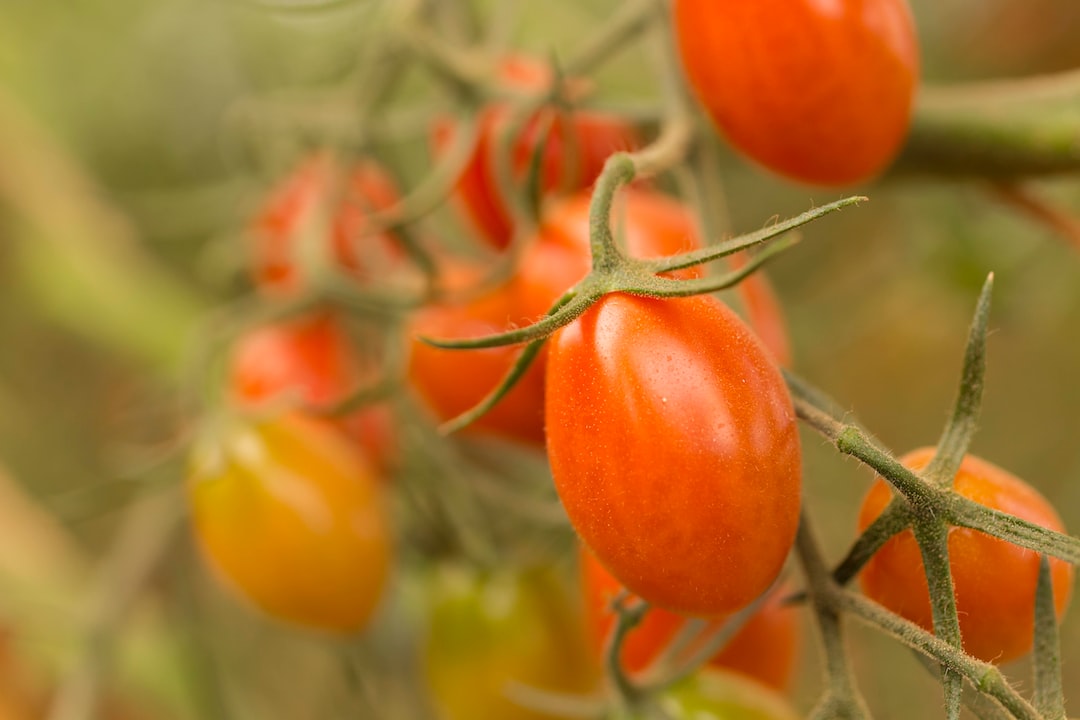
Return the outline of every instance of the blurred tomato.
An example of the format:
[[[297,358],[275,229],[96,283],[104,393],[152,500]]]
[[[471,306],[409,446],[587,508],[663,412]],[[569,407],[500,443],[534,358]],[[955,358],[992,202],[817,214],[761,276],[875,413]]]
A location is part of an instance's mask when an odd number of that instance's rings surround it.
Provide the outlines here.
[[[296,400],[317,409],[328,408],[348,397],[351,392],[375,381],[374,373],[365,367],[364,358],[354,350],[340,321],[334,314],[323,313],[295,320],[261,327],[241,337],[231,352],[230,381],[236,401],[245,406],[258,405],[292,393]],[[395,457],[394,421],[390,408],[385,404],[372,404],[338,419],[336,423],[349,437],[357,441],[385,477]]]
[[[321,153],[306,160],[273,192],[252,223],[253,274],[256,284],[265,291],[278,294],[292,294],[300,291],[304,283],[297,265],[302,243],[318,243],[342,269],[360,280],[379,278],[385,271],[401,268],[405,256],[397,237],[392,232],[374,232],[369,220],[370,214],[393,207],[401,199],[393,180],[376,162],[362,158],[346,169],[339,168],[331,154]]]
[[[703,720],[707,718],[718,720],[798,720],[799,716],[784,697],[775,691],[744,676],[726,672],[713,668],[705,668],[661,694],[655,703],[665,715],[673,720]],[[643,714],[642,719],[652,716]]]
[[[786,584],[775,590],[760,608],[710,661],[710,665],[739,672],[776,689],[783,690],[790,684],[801,644],[801,633],[798,608],[781,604],[783,599],[791,590]],[[610,603],[625,589],[583,545],[579,553],[588,630],[595,651],[599,655],[616,619]],[[644,669],[680,631],[688,617],[652,606],[641,622],[625,638],[622,651],[622,662],[627,671],[634,672]],[[726,618],[711,619],[703,632],[711,632],[721,627]]]
[[[515,182],[524,181],[534,155],[543,143],[542,156],[540,162],[541,190],[544,194],[573,192],[590,186],[599,174],[607,157],[617,151],[634,149],[639,143],[637,133],[628,122],[612,114],[581,110],[566,111],[547,106],[529,118],[511,145],[511,171]],[[481,109],[478,121],[478,134],[467,163],[456,185],[457,200],[481,236],[494,247],[503,248],[509,243],[513,230],[505,189],[499,180],[497,167],[500,136],[511,119],[512,111],[509,105],[496,102]],[[507,89],[540,92],[550,87],[554,78],[549,67],[535,60],[520,56],[510,56],[502,62],[498,79]],[[452,144],[459,130],[453,121],[443,119],[435,123],[433,135],[435,153],[442,156]]]
[[[514,684],[543,691],[586,694],[595,689],[597,678],[587,651],[582,622],[559,576],[551,569],[505,570],[486,573],[459,567],[442,567],[437,574],[430,594],[431,606],[424,657],[425,670],[434,699],[443,720],[550,720],[556,716],[526,708],[512,698]]]
[[[468,338],[497,333],[539,320],[563,293],[587,275],[591,265],[589,249],[589,193],[579,193],[572,197],[554,202],[545,210],[539,233],[526,244],[517,271],[507,283],[474,299],[459,303],[445,303],[426,308],[415,315],[410,324],[411,348],[408,374],[411,384],[440,419],[450,419],[476,405],[507,373],[521,352],[521,347],[503,347],[478,350],[444,350],[422,343],[417,337]],[[667,256],[702,246],[692,213],[681,202],[654,191],[629,187],[617,196],[613,212],[613,225],[627,252],[633,257],[648,258]],[[473,432],[492,434],[539,447],[544,446],[544,376],[547,356],[545,347],[512,391],[495,407],[471,426]],[[681,278],[698,277],[700,269],[686,269],[669,274]]]
[[[194,449],[187,485],[195,534],[206,560],[225,584],[270,615],[289,622],[333,632],[356,632],[364,627],[381,598],[390,568],[389,524],[379,486],[364,459],[333,426],[298,412],[249,422],[234,417],[224,421]]]

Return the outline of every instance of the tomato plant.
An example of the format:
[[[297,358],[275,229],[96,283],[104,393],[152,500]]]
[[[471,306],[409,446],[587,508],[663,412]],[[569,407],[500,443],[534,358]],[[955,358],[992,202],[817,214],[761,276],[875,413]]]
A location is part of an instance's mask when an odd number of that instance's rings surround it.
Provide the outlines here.
[[[538,234],[527,242],[515,274],[507,283],[479,297],[460,303],[445,303],[424,309],[411,320],[410,382],[441,419],[449,419],[476,405],[503,378],[521,352],[518,348],[502,347],[462,352],[435,348],[416,339],[420,335],[451,338],[475,337],[500,332],[512,326],[531,323],[542,317],[556,300],[589,272],[589,194],[580,194],[552,203],[545,214]],[[643,258],[666,256],[702,246],[693,216],[685,205],[656,191],[629,189],[622,194],[616,210],[626,250],[631,256]],[[493,408],[471,426],[478,432],[487,432],[541,447],[544,443],[543,416],[546,350],[542,350],[523,379]],[[701,271],[691,268],[670,274],[675,277],[696,277]]]
[[[546,720],[556,716],[530,709],[512,699],[513,684],[554,692],[585,693],[593,690],[597,679],[587,652],[581,618],[558,575],[549,569],[511,570],[484,572],[449,565],[440,569],[430,593],[431,605],[423,657],[427,677],[435,701],[445,720],[474,720],[480,718],[498,718],[502,720]]]
[[[973,529],[954,527],[949,530],[948,550],[964,650],[987,662],[1005,662],[1026,653],[1032,647],[1035,590],[1039,569],[1039,554]],[[893,611],[930,630],[933,626],[929,594],[920,551],[910,529],[889,540],[867,564],[859,579],[866,595]],[[1063,533],[1063,524],[1053,507],[1033,488],[1001,468],[972,455],[966,455],[952,485],[958,494],[984,505]],[[859,516],[859,529],[867,527],[884,509],[891,498],[890,486],[879,478],[864,499]],[[1052,558],[1051,563],[1055,610],[1060,618],[1071,595],[1073,568],[1068,563]],[[914,470],[926,468],[934,454],[934,448],[919,448],[901,458],[901,463]]]
[[[912,18],[906,0],[838,0],[826,3],[815,0],[677,0],[673,8],[678,45],[686,76],[713,121],[736,148],[769,169],[796,180],[827,185],[856,183],[876,175],[893,159],[907,132],[919,68],[918,48]]]
[[[345,399],[365,382],[374,382],[363,357],[354,350],[340,321],[331,313],[260,327],[241,337],[231,351],[230,382],[234,397],[243,406],[259,405],[292,393],[302,402],[315,409],[326,409]],[[373,404],[359,409],[339,419],[336,424],[363,448],[366,454],[384,474],[391,468],[395,453],[394,422],[390,408],[385,404]]]
[[[693,720],[708,718],[719,720],[796,720],[799,716],[782,695],[748,678],[714,668],[705,668],[661,694],[655,702],[664,717],[674,720]],[[641,713],[641,720],[656,717],[647,713]]]
[[[528,119],[518,136],[511,143],[511,170],[515,180],[523,181],[537,149],[543,144],[540,166],[540,187],[544,194],[573,192],[589,186],[596,178],[609,154],[638,146],[638,138],[633,126],[617,115],[588,110],[562,110],[555,107],[545,107]],[[497,167],[500,135],[511,118],[511,109],[505,104],[493,103],[480,110],[478,134],[466,165],[456,184],[457,201],[480,235],[495,248],[503,248],[509,243],[513,230],[510,212],[498,178]],[[499,67],[498,82],[513,90],[542,91],[552,86],[553,78],[550,68],[532,58],[517,55],[506,58]],[[442,119],[434,127],[434,146],[436,155],[442,154],[453,142],[458,129],[452,121]]]
[[[209,565],[226,584],[267,613],[284,621],[335,632],[354,632],[364,627],[381,598],[390,567],[389,526],[379,487],[363,457],[330,425],[300,413],[287,413],[257,421],[227,420],[194,449],[187,486],[195,535]]]
[[[785,585],[772,593],[763,605],[710,661],[710,665],[738,672],[779,690],[783,690],[790,684],[801,642],[799,608],[784,605],[782,600],[791,588]],[[603,567],[593,554],[583,548],[579,555],[582,574],[582,585],[589,635],[595,649],[599,654],[617,619],[610,605],[623,589],[622,585]],[[641,623],[634,627],[624,640],[621,657],[624,667],[632,673],[644,669],[677,634],[689,617],[657,608],[650,608]],[[725,618],[710,620],[706,632],[716,631],[721,626]]]
[[[259,211],[251,226],[253,275],[257,285],[265,291],[280,294],[296,293],[305,284],[296,263],[303,242],[313,242],[346,272],[359,279],[370,279],[389,269],[400,267],[405,257],[398,238],[391,232],[377,230],[370,225],[370,214],[393,207],[400,199],[396,185],[388,174],[374,161],[364,158],[342,170],[329,154],[320,154],[306,160],[272,192],[266,203]]]
[[[774,581],[791,547],[798,523],[801,484],[800,447],[791,400],[780,373],[762,345],[729,308],[710,296],[662,300],[614,294],[603,297],[577,320],[557,332],[550,343],[546,388],[547,448],[556,488],[572,524],[589,548],[626,588],[658,607],[697,615],[722,615],[746,605]]]

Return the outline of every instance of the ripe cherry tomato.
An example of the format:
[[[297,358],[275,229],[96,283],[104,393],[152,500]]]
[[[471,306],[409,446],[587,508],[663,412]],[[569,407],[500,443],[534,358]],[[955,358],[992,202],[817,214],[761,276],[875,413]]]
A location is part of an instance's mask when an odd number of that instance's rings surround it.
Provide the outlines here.
[[[309,406],[319,409],[330,407],[373,379],[361,356],[354,351],[341,323],[331,313],[263,327],[241,337],[232,351],[230,380],[236,401],[245,406],[258,405],[290,393]],[[389,406],[374,403],[338,420],[336,424],[351,438],[355,440],[385,476],[394,461],[394,422]]]
[[[606,568],[630,590],[657,607],[694,615],[719,616],[743,607],[768,588],[778,574],[794,540],[798,522],[801,483],[800,446],[791,400],[779,371],[761,344],[727,306],[710,296],[662,300],[611,293],[600,300],[574,322],[555,333],[549,344],[546,396],[547,450],[556,487],[573,527]]]
[[[906,0],[675,0],[674,15],[678,46],[689,82],[714,122],[736,148],[771,170],[800,181],[828,185],[856,183],[876,175],[892,160],[907,132],[917,82],[919,58],[913,22]]]
[[[254,220],[251,232],[253,239],[253,274],[257,285],[265,291],[281,294],[296,293],[303,284],[296,265],[298,245],[307,233],[327,232],[329,236],[318,241],[328,244],[334,259],[348,272],[361,280],[377,277],[389,270],[402,267],[405,256],[396,235],[388,232],[371,233],[368,217],[373,212],[384,210],[398,203],[399,193],[390,176],[372,160],[359,160],[340,178],[334,161],[328,154],[320,154],[306,161],[276,190]],[[319,212],[325,213],[325,227],[319,228]]]
[[[433,592],[424,657],[425,670],[434,699],[444,720],[477,720],[484,718],[504,720],[552,720],[555,716],[528,709],[508,696],[514,683],[545,691],[583,694],[594,690],[597,678],[587,649],[582,622],[559,577],[548,569],[483,573],[460,567],[445,567],[439,572]]]
[[[472,351],[442,350],[420,342],[417,336],[462,338],[493,334],[537,321],[563,293],[588,274],[590,266],[588,217],[589,193],[580,193],[574,197],[553,203],[545,214],[538,235],[527,243],[517,272],[506,284],[470,302],[432,306],[413,317],[409,375],[412,385],[441,419],[449,419],[476,405],[502,378],[522,351],[519,347],[504,347]],[[629,188],[618,196],[613,215],[630,255],[643,258],[666,256],[702,246],[692,213],[678,201],[653,191]],[[542,447],[544,443],[543,416],[546,349],[542,351],[526,374],[503,400],[471,426],[474,432],[485,432]],[[699,269],[688,269],[669,274],[681,278],[698,277]]]
[[[188,488],[195,533],[206,560],[223,582],[267,613],[282,620],[333,632],[354,632],[363,628],[381,598],[390,566],[388,523],[379,488],[364,458],[330,425],[297,412],[253,422],[232,419],[212,438],[197,445],[192,459]]]
[[[778,690],[784,690],[790,683],[800,645],[799,609],[781,602],[790,589],[786,585],[773,593],[718,654],[710,660],[710,665],[742,673]],[[616,616],[611,609],[611,603],[623,589],[622,585],[608,572],[590,552],[582,548],[580,556],[587,622],[594,650],[601,653],[607,637],[615,624]],[[630,672],[642,671],[674,638],[688,618],[659,608],[650,608],[642,622],[631,630],[624,640],[622,655],[623,666]],[[705,632],[717,630],[724,622],[723,618],[710,622]]]
[[[695,720],[709,718],[720,720],[797,720],[799,716],[784,697],[775,691],[744,676],[712,668],[705,668],[665,692],[655,702],[666,716],[674,720]]]
[[[567,113],[551,107],[541,110],[526,123],[521,133],[512,143],[512,172],[515,180],[523,182],[539,144],[544,143],[541,165],[541,186],[544,193],[570,193],[590,186],[600,172],[607,157],[615,152],[635,148],[639,142],[636,130],[623,119],[607,113],[579,110]],[[498,178],[496,165],[500,134],[511,118],[511,109],[505,104],[491,104],[480,111],[477,141],[456,186],[457,199],[481,236],[497,249],[509,244],[513,231],[511,216]],[[553,80],[550,68],[540,62],[520,56],[512,56],[503,62],[498,79],[509,89],[540,91],[550,86]],[[453,144],[458,129],[451,120],[441,120],[434,127],[434,147],[437,156]]]
[[[1033,641],[1034,600],[1040,561],[1037,553],[971,529],[955,527],[949,530],[949,557],[964,649],[970,654],[987,662],[1006,662],[1029,651]],[[859,578],[866,596],[929,630],[933,625],[928,588],[921,554],[910,529],[889,540],[868,563]],[[966,455],[954,480],[953,489],[965,498],[1063,533],[1063,524],[1052,506],[1034,489],[1006,471],[978,457]],[[880,478],[865,497],[859,516],[859,529],[865,529],[883,510],[891,498],[890,486]],[[1071,594],[1073,567],[1063,561],[1051,559],[1053,593],[1058,617],[1063,613]],[[900,459],[904,465],[916,471],[925,468],[933,457],[934,448],[919,448]]]

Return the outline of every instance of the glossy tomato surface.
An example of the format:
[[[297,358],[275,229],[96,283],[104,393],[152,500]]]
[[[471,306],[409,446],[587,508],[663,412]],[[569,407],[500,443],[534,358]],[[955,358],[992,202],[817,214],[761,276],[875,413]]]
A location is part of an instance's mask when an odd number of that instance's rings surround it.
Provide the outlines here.
[[[573,527],[600,561],[626,588],[660,608],[697,615],[724,615],[744,606],[768,588],[778,574],[794,540],[800,506],[801,456],[794,411],[783,379],[767,351],[730,309],[711,296],[664,300],[610,294],[552,337],[548,362],[546,408],[547,448],[556,487]]]
[[[907,132],[919,69],[918,47],[910,9],[904,0],[675,0],[674,17],[678,45],[686,75],[697,96],[719,129],[738,150],[766,167],[792,179],[826,186],[861,182],[881,172],[897,152]]]
[[[661,710],[673,720],[798,720],[799,716],[784,697],[775,691],[744,676],[726,672],[713,668],[706,668],[664,692],[657,701]]]
[[[554,203],[546,210],[539,233],[526,244],[518,269],[509,281],[492,291],[460,303],[445,303],[424,309],[409,324],[412,338],[409,366],[410,383],[440,419],[450,419],[476,405],[507,373],[522,350],[518,346],[465,351],[437,349],[420,341],[417,336],[461,338],[493,334],[538,321],[564,292],[585,277],[590,267],[588,217],[589,193],[581,193]],[[689,208],[676,200],[651,190],[629,189],[619,195],[614,209],[615,227],[629,255],[642,258],[667,256],[701,247],[701,239]],[[544,446],[544,381],[547,353],[544,348],[527,373],[501,402],[474,423],[471,432],[488,433],[536,446]],[[681,278],[698,277],[699,269],[684,269],[670,275]]]
[[[1030,651],[1033,641],[1034,600],[1040,562],[1038,554],[972,529],[954,527],[949,530],[948,548],[964,650],[987,662],[1006,662]],[[893,611],[931,631],[933,625],[931,607],[920,550],[910,529],[889,540],[864,568],[859,580],[866,595]],[[978,457],[966,455],[952,485],[959,494],[981,504],[1063,533],[1063,524],[1053,507],[1034,489],[1006,471]],[[859,529],[864,529],[884,510],[892,496],[890,486],[880,478],[865,497],[859,516]],[[1052,583],[1057,614],[1060,618],[1072,593],[1073,569],[1068,563],[1051,558]],[[934,448],[919,448],[900,459],[904,465],[916,471],[925,468],[933,457]]]
[[[375,383],[373,368],[353,347],[341,321],[334,314],[324,313],[313,316],[261,327],[241,337],[233,348],[230,366],[230,382],[235,400],[244,406],[256,406],[290,396],[302,404],[319,410],[331,407],[362,387]],[[383,474],[389,471],[395,458],[394,420],[389,407],[383,403],[363,407],[335,422],[349,437],[356,441]]]
[[[549,107],[543,109],[527,120],[520,133],[511,143],[511,171],[515,181],[524,182],[534,154],[543,145],[540,163],[541,191],[546,194],[571,193],[589,186],[599,174],[607,157],[617,151],[634,149],[639,143],[637,133],[628,122],[613,114],[583,110],[564,111]],[[482,238],[496,248],[504,248],[509,242],[513,232],[512,221],[503,186],[498,177],[499,138],[513,120],[510,107],[499,102],[484,107],[479,113],[477,136],[468,160],[456,185],[456,199]],[[505,59],[498,78],[508,89],[540,92],[549,87],[554,79],[549,67],[537,61],[519,55]],[[436,155],[443,155],[455,141],[459,129],[455,123],[445,119],[435,123],[434,144]]]
[[[400,198],[396,185],[386,171],[373,161],[362,158],[347,169],[341,167],[329,154],[319,154],[305,161],[273,191],[252,224],[253,273],[256,284],[265,291],[277,294],[297,293],[304,286],[297,261],[300,252],[312,252],[301,247],[301,243],[315,243],[317,252],[325,252],[331,261],[357,279],[368,281],[404,264],[405,255],[396,236],[389,232],[376,232],[369,220],[371,214],[393,207]]]
[[[509,570],[485,573],[461,567],[442,567],[430,593],[432,599],[423,661],[433,698],[444,720],[476,720],[483,718],[506,720],[547,720],[556,717],[524,706],[512,698],[514,683],[543,691],[584,694],[594,690],[598,679],[587,650],[581,618],[560,577],[549,569]]]
[[[225,584],[268,614],[285,621],[333,632],[354,632],[363,628],[380,600],[390,567],[389,527],[379,487],[363,457],[332,426],[299,413],[289,413],[250,423],[237,419],[227,420],[216,434],[196,446],[189,475],[188,490],[195,535],[208,563]]]
[[[782,600],[791,590],[786,584],[775,590],[760,608],[710,661],[710,665],[738,672],[778,690],[785,690],[790,684],[801,645],[801,626],[799,608],[782,604]],[[610,605],[624,588],[589,551],[582,549],[580,556],[583,591],[589,635],[598,659],[602,656],[603,645],[615,624],[616,616]],[[631,672],[643,670],[674,638],[689,618],[660,608],[650,608],[642,622],[632,629],[624,640],[622,659],[624,667]],[[711,620],[704,632],[717,631],[724,622],[722,618]]]

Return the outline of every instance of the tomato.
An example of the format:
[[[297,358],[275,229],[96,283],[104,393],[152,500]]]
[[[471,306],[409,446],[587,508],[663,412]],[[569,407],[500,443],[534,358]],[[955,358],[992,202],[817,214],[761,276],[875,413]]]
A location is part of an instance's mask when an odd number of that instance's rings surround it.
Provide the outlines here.
[[[543,194],[573,192],[590,186],[599,174],[607,157],[615,152],[635,148],[639,142],[636,132],[628,122],[612,114],[581,110],[566,113],[551,107],[541,110],[527,121],[520,134],[512,143],[512,172],[515,180],[523,182],[537,148],[544,142],[541,163],[541,183]],[[480,110],[477,139],[456,186],[457,200],[480,235],[495,248],[504,248],[510,241],[513,231],[511,215],[497,176],[497,157],[500,134],[512,117],[511,107],[496,102]],[[510,89],[539,91],[549,87],[553,80],[550,68],[539,62],[519,55],[505,59],[498,80]],[[442,155],[453,143],[458,130],[453,122],[445,119],[436,123],[433,136],[436,155]]]
[[[334,177],[339,171],[329,154],[319,154],[307,160],[275,190],[252,224],[253,275],[258,286],[265,291],[280,294],[297,293],[303,285],[296,263],[298,244],[306,233],[321,232],[318,213],[326,213],[325,230],[329,236],[319,241],[328,244],[333,258],[345,270],[358,279],[369,279],[402,265],[405,255],[396,236],[389,232],[372,233],[368,218],[372,212],[386,210],[399,202],[399,193],[391,177],[373,161],[362,159],[353,164],[343,178]]]
[[[549,569],[484,573],[460,567],[443,567],[436,578],[423,657],[426,675],[435,701],[444,720],[478,720],[482,718],[505,720],[539,720],[557,717],[526,708],[506,695],[514,683],[551,692],[584,694],[593,690],[598,680],[587,651],[581,619],[559,577]]]
[[[705,668],[663,693],[656,702],[667,718],[674,720],[703,720],[707,718],[717,720],[798,720],[799,716],[784,697],[775,691],[746,677],[712,668]]]
[[[719,653],[710,660],[710,665],[739,672],[780,691],[790,684],[800,646],[799,608],[781,603],[791,589],[786,585],[771,594],[759,610],[751,616]],[[610,604],[624,588],[589,551],[582,549],[580,557],[587,622],[594,649],[599,655],[617,619]],[[623,666],[630,672],[642,671],[674,638],[688,618],[659,608],[651,608],[642,621],[625,638],[622,653]],[[710,621],[705,633],[717,630],[726,618]]]
[[[293,412],[251,422],[233,418],[216,435],[196,445],[187,486],[195,535],[207,562],[225,584],[270,615],[289,622],[333,632],[356,632],[364,627],[379,601],[390,569],[389,527],[379,487],[363,457],[330,425],[303,414]]]
[[[713,121],[738,150],[771,170],[799,181],[827,185],[857,183],[878,174],[894,158],[908,130],[919,68],[918,46],[910,10],[905,0],[675,0],[674,14],[677,42],[688,81]]]
[[[450,419],[476,405],[505,376],[522,350],[516,346],[466,351],[437,349],[418,340],[417,336],[461,338],[493,334],[537,321],[564,292],[585,277],[590,268],[588,217],[590,194],[582,193],[554,203],[546,210],[538,235],[527,242],[517,271],[508,283],[478,298],[461,303],[447,303],[427,308],[414,317],[410,326],[412,337],[409,366],[409,380],[428,406],[442,419]],[[699,248],[702,244],[692,215],[682,203],[654,191],[628,188],[618,196],[613,215],[628,252],[634,257],[659,257]],[[487,433],[541,447],[544,443],[543,416],[546,350],[542,350],[526,375],[497,406],[473,423],[471,432]],[[697,268],[670,273],[671,277],[692,278],[701,274]]]
[[[336,317],[330,314],[320,314],[292,321],[261,327],[241,337],[233,349],[231,357],[230,380],[235,399],[243,406],[258,405],[293,392],[301,402],[316,408],[327,408],[342,400],[365,383],[374,382],[372,368],[366,367],[362,357],[353,350],[346,332]],[[387,404],[374,404],[362,408],[340,419],[336,424],[351,438],[355,440],[385,476],[393,464],[395,446],[393,417]]]
[[[954,527],[949,530],[948,548],[958,614],[964,649],[970,654],[987,662],[1006,662],[1029,651],[1033,641],[1034,600],[1040,561],[1037,553],[972,529]],[[889,540],[864,568],[859,580],[866,595],[894,612],[930,630],[933,625],[929,594],[920,551],[910,529]],[[1033,488],[1001,468],[972,455],[966,455],[952,485],[959,494],[973,501],[1063,533],[1063,524],[1052,506]],[[864,499],[857,523],[862,531],[884,510],[892,495],[889,484],[879,478]],[[1050,560],[1055,608],[1060,618],[1071,595],[1073,568],[1062,560]],[[904,465],[914,470],[925,469],[935,453],[933,448],[919,448],[900,459]]]
[[[657,607],[693,615],[718,616],[740,609],[766,590],[777,576],[793,542],[799,519],[801,476],[799,439],[791,400],[781,374],[762,345],[729,308],[710,296],[662,300],[610,293],[575,321],[555,333],[549,344],[546,393],[547,449],[556,488],[572,525],[604,566],[628,589]]]

